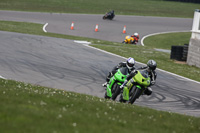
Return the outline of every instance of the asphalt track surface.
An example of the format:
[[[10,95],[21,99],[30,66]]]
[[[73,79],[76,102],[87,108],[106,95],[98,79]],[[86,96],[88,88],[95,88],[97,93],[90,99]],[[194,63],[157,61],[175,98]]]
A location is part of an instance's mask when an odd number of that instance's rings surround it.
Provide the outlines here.
[[[8,79],[12,79],[29,83],[55,88],[102,97],[103,97],[105,91],[101,84],[105,82],[105,76],[118,62],[125,61],[124,58],[103,52],[86,45],[76,43],[72,40],[62,39],[47,37],[7,32],[0,32],[0,75]],[[121,37],[125,36],[122,32],[123,26],[131,27],[144,36],[153,33],[171,31],[183,31],[191,29],[192,19],[150,17],[128,16],[118,16],[112,21],[102,21],[102,15],[55,14],[43,13],[28,13],[22,12],[0,11],[0,20],[7,20],[31,22],[42,23],[50,23],[47,27],[47,31],[57,33],[89,37],[112,41],[121,41]],[[150,96],[141,96],[136,102],[136,104],[156,109],[196,116],[200,117],[200,84],[186,79],[182,78],[157,70],[158,76],[156,85],[152,87],[154,93]],[[78,27],[72,31],[69,29],[72,21],[76,22]],[[101,28],[98,33],[94,32],[94,26],[98,23]],[[142,66],[138,62],[135,67]]]
[[[4,11],[0,11],[0,20],[20,21],[29,22],[41,23],[42,24],[48,23],[48,26],[46,28],[47,32],[51,32],[56,33],[72,35],[86,37],[95,38],[105,40],[118,42],[122,42],[126,36],[135,33],[133,32],[138,32],[141,38],[146,35],[152,34],[153,33],[173,31],[190,31],[192,28],[192,19],[173,18],[157,17],[130,16],[118,16],[117,14],[113,21],[105,20],[101,19],[103,15],[88,15],[70,14],[48,13],[38,13],[22,12]],[[124,26],[126,24],[126,30],[127,34],[122,34]],[[95,32],[95,27],[97,23],[99,25],[98,32]],[[69,30],[73,21],[74,23],[74,30]]]

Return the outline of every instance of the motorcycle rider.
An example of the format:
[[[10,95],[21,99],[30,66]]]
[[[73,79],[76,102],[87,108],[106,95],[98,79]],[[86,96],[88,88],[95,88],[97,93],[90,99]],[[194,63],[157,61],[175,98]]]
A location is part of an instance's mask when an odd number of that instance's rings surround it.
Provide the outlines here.
[[[154,60],[150,60],[147,62],[147,66],[141,67],[136,70],[146,70],[148,73],[150,77],[151,81],[151,82],[150,84],[144,92],[143,94],[148,95],[148,96],[152,94],[152,91],[151,86],[152,86],[154,85],[156,80],[157,74],[155,70],[157,66],[157,64]],[[120,87],[122,90],[123,88],[129,80],[133,78],[136,74],[136,72],[134,69],[128,76],[126,80],[124,82]]]
[[[137,44],[139,40],[139,34],[137,32],[132,35],[130,36],[134,38],[133,44]]]
[[[110,18],[114,18],[115,14],[114,15],[114,10],[113,10],[109,12],[108,13],[108,17],[110,14]]]
[[[126,62],[121,62],[113,68],[111,72],[109,72],[106,78],[106,82],[103,84],[101,85],[104,87],[106,87],[111,77],[116,73],[119,68],[123,67],[127,67],[129,72],[127,73],[129,73],[135,69],[135,65],[134,67],[135,63],[135,62],[134,58],[129,57]]]

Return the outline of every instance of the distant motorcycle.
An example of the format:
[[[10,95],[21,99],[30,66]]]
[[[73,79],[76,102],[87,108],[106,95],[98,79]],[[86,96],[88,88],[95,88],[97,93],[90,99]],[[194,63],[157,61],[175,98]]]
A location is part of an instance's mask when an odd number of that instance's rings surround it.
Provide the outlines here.
[[[135,44],[136,46],[137,42],[135,38],[130,36],[126,36],[124,41],[122,41],[122,43],[127,44]]]
[[[115,16],[114,11],[113,11],[106,13],[103,17],[104,21],[106,19],[112,20]]]

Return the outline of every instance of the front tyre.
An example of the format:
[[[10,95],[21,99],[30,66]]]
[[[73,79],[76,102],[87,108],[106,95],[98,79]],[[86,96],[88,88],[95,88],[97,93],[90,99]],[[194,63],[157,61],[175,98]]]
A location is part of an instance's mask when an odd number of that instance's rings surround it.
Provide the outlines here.
[[[111,99],[109,98],[111,97],[107,96],[107,92],[106,90],[104,97],[106,99]]]
[[[120,93],[121,91],[120,86],[118,84],[115,84],[115,86],[113,87],[114,91],[112,95],[112,100],[115,100]],[[114,88],[115,87],[115,88]]]
[[[131,97],[130,96],[129,103],[133,104],[138,97],[139,99],[140,94],[141,96],[142,90],[136,87],[134,91],[132,96]]]

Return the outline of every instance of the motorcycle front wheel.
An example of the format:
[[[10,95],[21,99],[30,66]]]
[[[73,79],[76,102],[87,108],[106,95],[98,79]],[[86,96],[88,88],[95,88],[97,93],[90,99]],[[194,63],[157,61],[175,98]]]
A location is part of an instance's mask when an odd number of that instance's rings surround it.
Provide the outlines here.
[[[107,96],[107,92],[106,90],[104,97],[106,99],[111,99],[109,98],[111,97]]]
[[[121,91],[120,87],[116,82],[113,86],[112,99],[113,100],[115,100],[120,93]]]
[[[136,87],[132,95],[130,96],[129,103],[133,104],[138,97],[139,99],[140,94],[141,96],[142,90]]]

